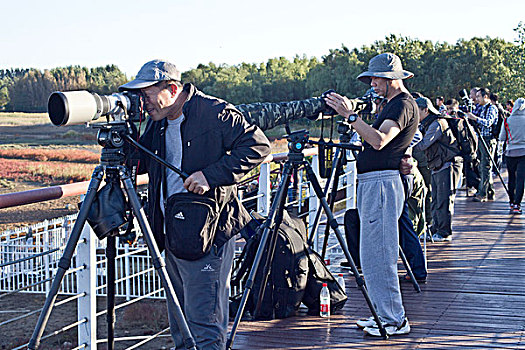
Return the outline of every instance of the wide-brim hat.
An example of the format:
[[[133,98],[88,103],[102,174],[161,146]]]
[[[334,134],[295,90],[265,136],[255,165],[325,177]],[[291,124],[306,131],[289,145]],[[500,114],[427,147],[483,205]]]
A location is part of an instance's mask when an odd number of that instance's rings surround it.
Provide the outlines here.
[[[411,72],[404,70],[400,59],[397,55],[390,53],[384,53],[378,55],[374,57],[369,61],[368,70],[360,74],[357,78],[360,81],[369,85],[371,81],[371,77],[377,77],[390,79],[394,80],[411,78],[415,75]]]
[[[432,113],[436,115],[439,115],[440,113],[433,105],[429,98],[425,97],[420,97],[415,100],[415,101],[419,108],[428,108],[428,110]]]
[[[127,83],[120,86],[119,90],[142,89],[153,85],[161,81],[168,81],[172,80],[177,81],[181,81],[181,73],[174,64],[160,59],[155,59],[144,64],[139,71],[135,79]]]

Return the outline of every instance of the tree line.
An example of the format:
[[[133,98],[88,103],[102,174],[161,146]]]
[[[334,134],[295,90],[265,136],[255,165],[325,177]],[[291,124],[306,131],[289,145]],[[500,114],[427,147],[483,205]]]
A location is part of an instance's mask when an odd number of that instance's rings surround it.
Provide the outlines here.
[[[394,52],[401,58],[405,69],[414,73],[414,78],[405,81],[410,91],[417,91],[429,97],[441,96],[457,98],[459,90],[476,86],[487,87],[500,95],[500,100],[517,98],[525,96],[525,24],[520,23],[515,30],[518,39],[513,43],[497,38],[473,38],[469,40],[460,40],[454,44],[419,40],[401,36],[391,35],[382,40],[358,49],[350,49],[344,46],[332,50],[320,59],[297,56],[291,60],[282,57],[269,59],[266,63],[243,63],[236,65],[201,64],[196,68],[182,74],[183,81],[193,83],[206,93],[223,98],[234,104],[266,101],[271,102],[298,100],[320,95],[324,90],[333,89],[349,97],[361,97],[368,88],[356,80],[357,75],[366,69],[369,59],[381,52]],[[48,97],[52,91],[84,89],[103,94],[116,93],[118,86],[129,80],[114,64],[109,66],[90,69],[76,66],[41,71],[34,69],[0,70],[0,108],[9,111],[45,111]]]

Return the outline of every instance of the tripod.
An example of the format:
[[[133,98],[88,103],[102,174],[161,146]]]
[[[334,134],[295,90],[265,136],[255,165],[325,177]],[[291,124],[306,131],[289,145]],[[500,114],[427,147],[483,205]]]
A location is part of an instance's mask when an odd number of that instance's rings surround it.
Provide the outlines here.
[[[81,232],[85,224],[91,206],[94,202],[97,192],[105,173],[107,181],[120,186],[119,180],[123,183],[131,209],[139,224],[152,257],[152,262],[161,279],[162,284],[168,297],[175,306],[175,317],[179,328],[183,336],[185,348],[196,350],[196,345],[185,319],[166,269],[165,262],[161,255],[135,189],[127,167],[123,165],[125,163],[124,142],[128,141],[161,163],[183,176],[188,176],[154,155],[130,137],[130,126],[125,122],[120,121],[101,125],[97,136],[99,144],[103,146],[100,165],[96,167],[92,175],[84,201],[81,206],[70,236],[58,265],[56,274],[28,346],[29,349],[37,349],[57,296],[61,284],[65,274],[71,264],[72,257],[79,240]],[[108,239],[107,255],[108,259],[108,276],[107,280],[108,302],[108,349],[114,349],[114,301],[115,291],[114,287],[115,277],[114,261],[115,257],[115,230]]]
[[[341,143],[323,143],[328,147],[335,147],[336,149],[332,165],[332,170],[326,184],[323,192],[325,196],[330,192],[329,200],[328,202],[330,210],[333,211],[337,193],[340,174],[343,174],[343,167],[348,161],[346,157],[346,150],[351,150],[354,155],[354,159],[356,159],[356,150],[361,150],[359,146],[348,145],[350,138],[348,134],[348,129],[345,128],[345,122],[341,122],[338,128],[341,135]],[[416,292],[420,293],[421,291],[419,284],[414,276],[411,268],[401,246],[399,246],[399,255],[412,284]],[[320,220],[322,208],[319,208],[316,213],[315,219],[310,232],[310,237],[307,245],[312,246]],[[330,226],[326,224],[324,235],[321,257],[324,259],[328,243],[330,232]],[[319,142],[309,141],[308,143],[317,144]]]
[[[467,129],[471,137],[473,137],[472,129],[477,133],[478,139],[481,143],[485,150],[493,166],[493,167],[497,174],[507,194],[510,197],[508,189],[498,168],[497,164],[494,159],[486,142],[478,128],[474,125],[470,124],[466,115],[458,113],[458,116],[464,120],[467,125]],[[469,112],[472,113],[472,106],[473,105],[469,104]]]
[[[308,140],[309,135],[307,131],[301,130],[287,135],[289,151],[288,158],[284,165],[280,183],[276,193],[267,219],[261,227],[262,232],[259,245],[246,284],[227,344],[226,349],[232,349],[233,342],[249,296],[252,291],[254,280],[265,250],[268,246],[268,254],[263,272],[263,278],[255,311],[255,316],[260,308],[266,284],[270,273],[271,263],[274,255],[277,242],[277,231],[282,221],[287,192],[290,184],[290,179],[300,166],[304,166],[307,178],[310,182],[326,213],[330,227],[334,230],[346,257],[350,264],[358,286],[362,292],[384,339],[389,338],[370,299],[363,279],[360,275],[347,247],[336,220],[326,200],[324,193],[310,164],[305,160],[302,152]],[[354,146],[348,145],[349,148]]]

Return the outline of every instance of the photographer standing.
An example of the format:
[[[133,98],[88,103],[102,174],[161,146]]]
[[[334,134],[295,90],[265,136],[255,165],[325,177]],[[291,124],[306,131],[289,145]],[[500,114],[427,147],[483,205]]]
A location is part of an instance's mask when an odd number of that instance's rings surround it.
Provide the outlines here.
[[[419,113],[422,130],[424,136],[421,142],[414,146],[415,150],[424,151],[428,162],[428,167],[432,172],[431,179],[432,203],[431,201],[432,221],[431,231],[433,234],[432,238],[434,242],[452,241],[452,219],[454,207],[454,203],[457,187],[462,173],[463,161],[460,155],[460,151],[458,143],[449,124],[434,107],[429,99],[425,97],[415,99],[419,109]],[[453,113],[451,109],[449,112]]]
[[[482,144],[478,149],[478,154],[480,161],[479,169],[481,178],[477,193],[473,199],[473,201],[480,202],[484,202],[488,200],[494,200],[495,195],[492,174],[492,163],[490,159],[491,155],[494,154],[496,143],[496,141],[492,133],[492,128],[496,123],[498,116],[498,108],[490,103],[490,94],[489,90],[485,88],[481,88],[476,93],[476,100],[479,105],[479,114],[467,113],[468,118],[476,122],[480,132],[480,136],[484,139],[488,149],[486,149]]]
[[[363,83],[370,84],[377,94],[384,97],[383,107],[372,127],[363,121],[350,107],[351,105],[347,98],[335,93],[328,95],[327,104],[348,120],[356,131],[364,140],[364,149],[359,155],[357,160],[358,182],[357,204],[361,223],[360,233],[361,237],[360,246],[361,265],[370,297],[386,330],[389,335],[409,334],[410,328],[403,305],[398,276],[397,266],[399,243],[398,220],[402,214],[404,202],[404,191],[399,169],[401,161],[416,132],[418,124],[418,111],[416,103],[404,85],[402,80],[414,76],[411,72],[403,70],[399,57],[391,53],[384,53],[371,58],[367,71],[359,75],[358,79]],[[366,320],[358,321],[358,326],[364,329],[365,333],[374,336],[381,336],[377,325],[372,317]]]
[[[230,272],[233,259],[235,241],[233,237],[251,218],[237,198],[236,183],[247,173],[264,160],[270,151],[269,141],[258,127],[248,124],[240,112],[228,103],[217,98],[203,94],[190,84],[182,85],[180,73],[174,64],[159,60],[154,60],[144,64],[133,81],[121,86],[120,90],[141,90],[145,99],[145,107],[150,117],[140,143],[153,152],[191,176],[184,181],[175,173],[147,157],[140,157],[139,172],[147,171],[149,176],[147,213],[158,245],[162,249],[165,245],[167,270],[191,332],[200,350],[219,350],[225,347],[228,322],[228,304]],[[171,332],[177,349],[185,348],[173,312],[175,306],[168,302],[168,309]],[[208,214],[216,219],[216,226],[207,222],[205,215],[199,215],[199,203],[204,203],[215,209]]]
[[[507,148],[505,153],[507,165],[510,209],[512,214],[522,214],[521,202],[523,198],[525,183],[525,98],[519,98],[516,101],[511,114],[504,122],[504,126],[500,131],[499,140],[507,143]]]

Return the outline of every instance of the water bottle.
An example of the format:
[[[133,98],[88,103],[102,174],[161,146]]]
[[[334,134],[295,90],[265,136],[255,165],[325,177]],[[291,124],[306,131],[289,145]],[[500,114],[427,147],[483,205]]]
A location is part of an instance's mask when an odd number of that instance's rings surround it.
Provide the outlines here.
[[[336,280],[337,282],[341,287],[343,291],[347,291],[345,289],[345,282],[344,277],[342,273],[339,273]]]
[[[330,315],[330,295],[329,290],[327,286],[327,283],[323,283],[323,286],[320,293],[320,316],[323,317],[329,317]]]

